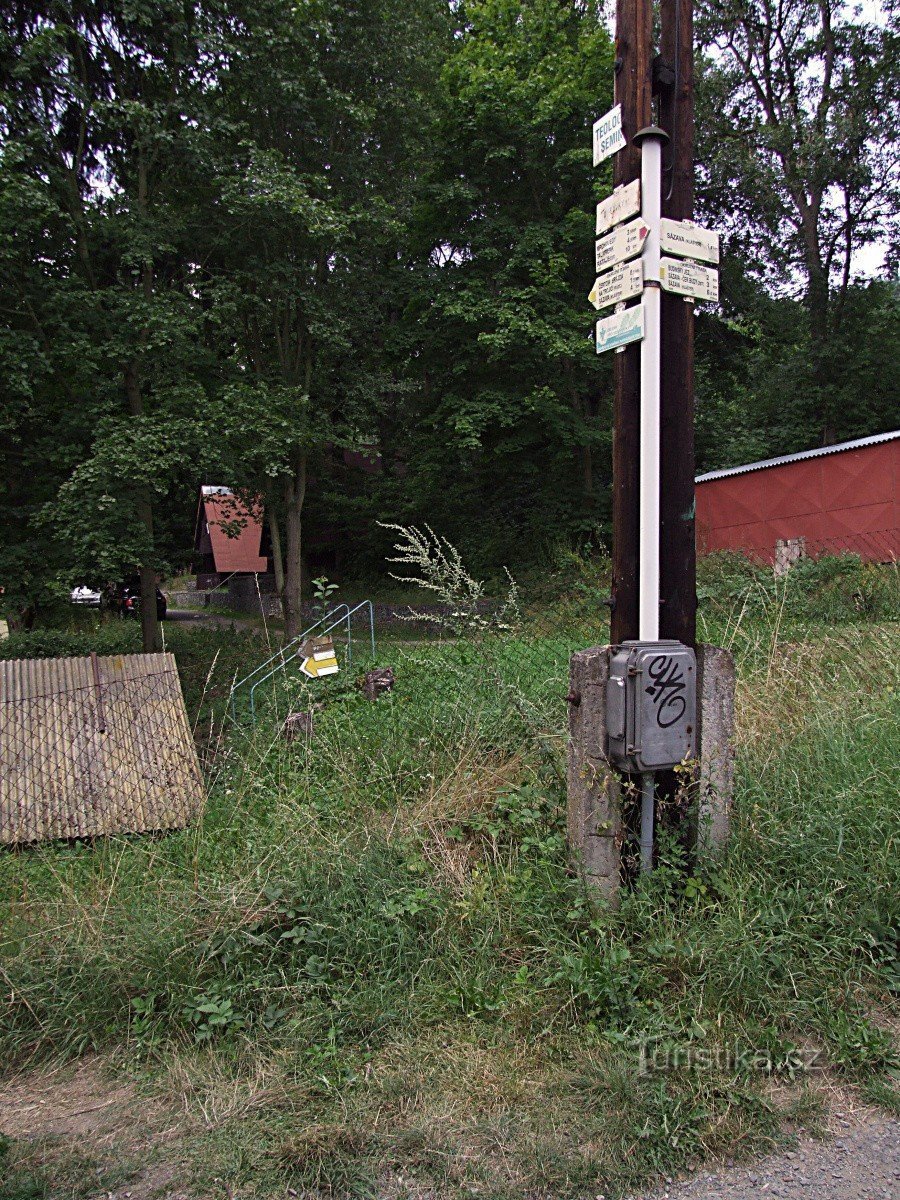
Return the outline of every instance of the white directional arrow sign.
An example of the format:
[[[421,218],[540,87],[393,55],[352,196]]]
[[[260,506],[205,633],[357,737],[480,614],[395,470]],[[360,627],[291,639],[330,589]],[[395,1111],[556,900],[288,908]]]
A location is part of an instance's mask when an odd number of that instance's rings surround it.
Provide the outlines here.
[[[309,638],[301,644],[300,651],[301,656],[300,669],[304,674],[312,678],[317,678],[327,675],[337,673],[339,668],[331,637]]]
[[[664,257],[660,261],[660,281],[662,288],[668,292],[684,295],[703,301],[718,302],[718,273],[715,269],[691,262]]]
[[[597,354],[641,340],[644,335],[644,307],[642,303],[600,319],[596,323],[595,341]]]
[[[632,258],[641,252],[644,243],[649,233],[649,227],[639,218],[624,225],[620,225],[611,232],[596,242],[596,272],[601,272],[616,264]]]
[[[595,308],[599,309],[628,299],[641,293],[643,286],[643,273],[641,260],[626,263],[597,278],[588,298]]]
[[[719,260],[719,234],[714,231],[697,226],[690,222],[684,222],[662,217],[660,224],[660,244],[663,251],[686,258],[717,264]]]
[[[638,214],[641,206],[640,191],[640,180],[636,179],[630,183],[617,187],[607,199],[598,203],[596,209],[596,226],[595,231],[598,236],[614,226]]]
[[[617,105],[593,124],[593,165],[597,166],[603,161],[627,145],[622,132],[622,114],[621,105]]]

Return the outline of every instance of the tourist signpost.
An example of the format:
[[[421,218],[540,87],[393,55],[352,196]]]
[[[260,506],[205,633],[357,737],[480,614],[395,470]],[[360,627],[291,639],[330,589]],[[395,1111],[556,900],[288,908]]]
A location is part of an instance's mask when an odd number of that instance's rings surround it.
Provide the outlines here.
[[[618,349],[643,338],[644,334],[644,308],[642,303],[631,307],[623,308],[610,316],[600,319],[596,322],[595,333],[596,352],[600,354],[613,349]]]
[[[636,179],[629,184],[616,187],[610,196],[596,205],[596,225],[595,232],[599,236],[617,224],[639,214],[640,210],[640,180]]]
[[[660,641],[660,546],[662,450],[661,375],[663,291],[694,300],[718,302],[719,235],[688,220],[662,215],[663,147],[670,139],[665,129],[649,123],[625,137],[620,103],[593,125],[593,160],[595,165],[629,146],[640,147],[640,179],[628,180],[597,206],[595,257],[597,277],[588,298],[596,309],[617,304],[617,312],[596,321],[595,342],[597,354],[640,342],[638,456],[637,618],[634,629],[611,654],[606,695],[607,744],[611,758],[624,771],[641,775],[641,869],[651,868],[653,855],[656,771],[671,769],[693,754],[696,743],[696,660],[693,646],[670,636]],[[649,0],[640,0],[642,28],[650,30]],[[629,46],[635,31],[629,28],[621,43]],[[678,314],[667,304],[668,319],[678,322]],[[692,360],[687,352],[683,360],[686,371]],[[679,165],[684,170],[685,154],[679,153]],[[650,63],[640,61],[649,78]],[[624,303],[639,296],[636,306]]]
[[[661,250],[677,256],[684,257],[706,263],[719,264],[719,233],[697,226],[687,221],[678,221],[663,217],[660,223],[660,236]]]
[[[702,301],[717,302],[719,293],[718,288],[718,270],[693,262],[662,257],[659,266],[659,279],[664,290]]]
[[[621,105],[617,105],[593,124],[593,165],[597,166],[611,155],[624,148],[627,144],[622,132],[622,114]]]
[[[612,525],[612,585],[610,598],[610,644],[577,652],[571,659],[567,829],[573,861],[587,883],[615,903],[628,861],[623,846],[634,834],[622,797],[640,789],[640,870],[652,868],[656,802],[662,802],[675,821],[683,819],[685,794],[697,795],[696,847],[715,851],[727,840],[731,782],[734,673],[729,653],[717,647],[697,646],[694,505],[694,303],[718,300],[719,239],[714,231],[694,225],[693,0],[616,0],[614,108],[593,125],[593,164],[612,158],[614,191],[596,205],[596,281],[588,298],[595,308],[615,307],[595,320],[595,351],[613,354]]]
[[[595,247],[595,269],[599,273],[640,253],[649,230],[639,216],[637,219],[618,226],[610,233],[597,240]]]
[[[311,678],[318,678],[337,673],[339,669],[332,638],[328,637],[308,638],[300,647],[301,653],[300,672]]]
[[[640,295],[643,288],[643,278],[641,261],[625,263],[597,277],[588,298],[596,310]]]

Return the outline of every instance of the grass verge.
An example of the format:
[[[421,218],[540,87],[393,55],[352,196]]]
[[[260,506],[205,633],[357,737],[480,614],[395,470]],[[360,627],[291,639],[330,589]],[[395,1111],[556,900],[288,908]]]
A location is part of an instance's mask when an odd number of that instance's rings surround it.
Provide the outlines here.
[[[900,704],[897,627],[888,624],[830,629],[796,621],[777,598],[751,621],[738,605],[707,636],[731,644],[741,660],[735,837],[720,863],[693,864],[674,840],[663,843],[658,868],[626,896],[618,912],[596,908],[566,866],[562,794],[551,759],[562,750],[567,654],[585,635],[508,639],[486,659],[466,644],[394,648],[397,688],[371,705],[344,679],[290,697],[290,706],[315,707],[313,738],[286,746],[276,735],[284,696],[274,695],[256,727],[243,724],[220,739],[203,825],[167,836],[47,847],[0,855],[0,1054],[17,1065],[98,1049],[184,1104],[192,1117],[190,1178],[199,1191],[215,1177],[261,1197],[287,1185],[333,1195],[613,1195],[711,1156],[749,1154],[816,1116],[826,1076],[889,1105],[896,1095],[896,1026],[900,988],[900,864],[896,774]]]

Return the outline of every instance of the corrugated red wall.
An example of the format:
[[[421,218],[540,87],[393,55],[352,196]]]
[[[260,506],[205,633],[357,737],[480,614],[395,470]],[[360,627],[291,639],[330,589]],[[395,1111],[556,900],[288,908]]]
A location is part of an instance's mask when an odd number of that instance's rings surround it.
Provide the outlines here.
[[[900,507],[896,488],[900,471],[900,439],[893,440],[698,482],[696,486],[696,522],[698,551],[741,550],[765,561],[774,562],[776,540],[806,538],[808,553],[853,551],[869,561],[900,559]]]

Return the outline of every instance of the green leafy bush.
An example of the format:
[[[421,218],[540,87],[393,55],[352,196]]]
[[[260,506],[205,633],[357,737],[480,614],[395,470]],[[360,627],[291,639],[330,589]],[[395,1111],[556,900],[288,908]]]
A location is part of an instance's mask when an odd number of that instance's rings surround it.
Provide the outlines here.
[[[93,652],[104,655],[139,652],[141,648],[140,626],[135,622],[116,621],[90,628],[67,630],[41,627],[28,632],[16,632],[0,642],[0,659],[16,659],[85,656]]]
[[[848,553],[800,559],[784,579],[791,608],[796,615],[828,622],[887,619],[900,617],[900,574],[895,566],[864,562],[858,555]]]
[[[739,552],[718,552],[698,559],[698,600],[702,609],[711,613],[729,613],[757,619],[777,615],[793,620],[835,623],[897,619],[900,615],[900,574],[896,565],[865,562],[855,553],[800,558],[785,575],[777,578],[770,566],[756,562]]]

